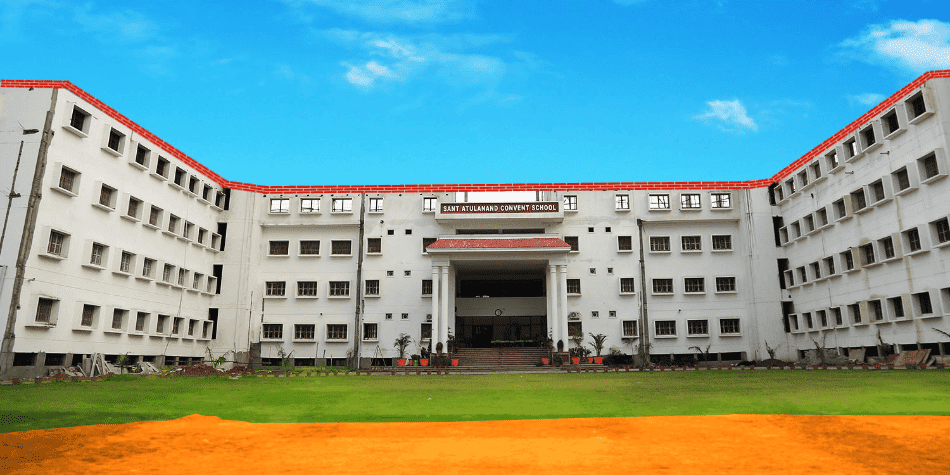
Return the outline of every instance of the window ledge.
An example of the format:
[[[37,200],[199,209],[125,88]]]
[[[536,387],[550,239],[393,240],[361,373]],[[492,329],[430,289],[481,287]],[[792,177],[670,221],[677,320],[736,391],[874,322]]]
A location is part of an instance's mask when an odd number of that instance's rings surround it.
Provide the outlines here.
[[[343,343],[348,342],[348,339],[333,339],[327,338],[326,341],[328,343]]]
[[[129,165],[144,171],[146,171],[149,169],[147,165],[143,165],[138,163],[139,162],[132,161],[128,163],[130,164]]]
[[[299,343],[315,343],[318,341],[314,338],[294,338],[293,341]]]
[[[740,333],[720,333],[719,337],[740,337],[743,335]],[[814,330],[809,330],[812,331],[816,331]]]
[[[617,252],[620,253],[632,253],[633,251],[632,249],[628,250],[622,250],[618,249]]]
[[[719,294],[738,294],[738,291],[734,290],[732,291],[717,291],[714,293]]]
[[[45,252],[43,253],[39,253],[37,257],[41,257],[56,260],[65,260],[66,256],[51,254]]]
[[[840,172],[844,170],[844,166],[840,164],[838,166],[828,171],[828,173],[832,173],[832,174]]]
[[[130,332],[128,333],[129,337],[139,337],[139,338],[149,335],[145,332],[141,331],[136,331],[134,332]]]
[[[903,256],[907,257],[911,257],[924,254],[930,251],[928,250],[930,249],[921,249],[919,250],[907,253]]]
[[[290,257],[289,254],[267,254],[267,257],[282,258],[288,258]]]
[[[166,176],[159,174],[155,172],[151,172],[150,175],[151,176],[162,181],[167,181],[168,179]]]
[[[893,197],[886,197],[873,203],[870,205],[876,207],[887,203],[888,202],[892,201]]]
[[[651,208],[647,211],[654,212],[670,212],[671,210],[671,208]]]
[[[935,248],[944,248],[950,246],[950,241],[946,241],[946,242],[936,244],[931,247]]]
[[[624,296],[635,296],[636,294],[636,292],[620,292],[619,295]]]
[[[687,334],[686,337],[689,338],[708,338],[709,336],[709,334]]]
[[[91,327],[74,327],[71,331],[78,332],[87,332],[91,333],[94,329]]]
[[[906,128],[897,128],[899,129],[893,131],[889,134],[885,136],[884,137],[885,140],[890,140],[902,134],[906,131]]]
[[[261,340],[263,342],[282,342],[284,341],[283,338],[268,338],[262,337]]]
[[[844,273],[849,273],[847,274],[858,272],[862,269],[858,268],[852,268],[854,269],[849,269],[844,271]]]
[[[123,219],[125,219],[134,222],[140,222],[140,219],[126,214],[123,214],[119,216]]]
[[[211,202],[206,199],[202,197],[200,197],[199,196],[198,201],[206,205],[211,205]]]
[[[567,297],[580,297],[583,295],[580,293],[569,293],[568,292]]]
[[[97,202],[98,203],[92,203],[92,206],[103,210],[109,212],[113,212],[114,208],[103,205]]]
[[[184,191],[186,190],[182,186],[178,184],[173,181],[168,181],[168,185],[171,187],[176,189],[180,191]]]
[[[625,213],[630,212],[630,208],[626,208],[624,209],[615,209],[616,212],[621,212]]]
[[[922,114],[908,121],[911,124],[916,125],[925,120],[934,114],[933,110],[928,110]]]
[[[112,273],[116,275],[119,275],[127,277],[131,277],[132,275],[131,273],[123,271],[117,270],[113,270]]]
[[[298,216],[302,217],[305,216],[318,216],[322,213],[319,211],[314,211],[308,212],[300,211],[299,213],[298,211]]]
[[[32,328],[36,328],[47,329],[56,327],[56,324],[54,323],[37,322],[33,321],[35,322],[30,322],[25,324],[26,327]]]
[[[101,147],[101,150],[107,153],[116,157],[121,157],[122,153],[119,152],[108,147]]]
[[[170,282],[164,281],[156,281],[155,283],[158,285],[160,285],[168,287],[172,287],[172,285]]]
[[[206,246],[202,243],[200,243],[196,241],[192,241],[191,244],[197,247],[201,248],[205,248]]]
[[[869,323],[872,325],[877,325],[889,323],[892,323],[886,320],[882,319],[881,320],[877,320],[873,322]]]
[[[162,230],[162,233],[172,237],[178,237],[178,235],[174,232],[166,230]]]
[[[841,277],[841,274],[835,273],[836,274],[831,274],[826,277],[828,279],[832,279]]]
[[[312,296],[300,295],[296,295],[294,299],[313,300],[319,299],[319,296]]]
[[[735,208],[730,207],[726,208],[721,207],[717,208],[713,207],[715,208],[710,208],[710,211],[719,212],[733,211]]]
[[[152,338],[156,338],[156,339],[160,338],[164,338],[168,335],[160,334],[150,334],[149,336]]]
[[[705,292],[684,292],[684,295],[704,295],[707,293]]]
[[[382,215],[384,212],[381,210],[375,210],[377,211],[370,210],[372,211],[368,211],[367,214],[380,215]],[[365,341],[372,341],[370,340],[362,340]]]
[[[847,163],[851,163],[855,161],[859,160],[864,157],[864,152],[860,152],[862,153],[859,153],[854,156],[847,159],[846,160]]]
[[[900,196],[911,193],[912,192],[917,190],[917,187],[911,186],[909,186],[909,187],[902,190],[897,191],[893,194],[896,196]]]
[[[378,294],[364,294],[364,298],[380,298],[380,295]]]
[[[866,154],[871,152],[881,147],[882,146],[882,142],[875,142],[875,143],[869,146],[862,151],[862,153]]]
[[[686,254],[696,254],[704,252],[700,249],[701,250],[682,250],[679,252]]]
[[[947,174],[939,173],[938,174],[934,176],[921,181],[922,184],[930,184],[934,182],[944,178],[948,176]]]
[[[702,211],[702,208],[700,207],[698,208],[680,208],[680,211],[683,212],[689,212]]]
[[[377,342],[379,341],[378,338],[365,338],[361,341],[368,342]]]
[[[344,296],[327,296],[327,299],[348,299],[351,297],[348,295]]]
[[[157,230],[160,229],[158,226],[152,224],[147,222],[142,222],[143,226]]]
[[[180,240],[190,242],[192,241],[191,238],[184,236],[180,235],[176,235],[175,237]]]
[[[320,254],[298,254],[297,257],[306,258],[316,258],[320,257]]]
[[[676,335],[655,335],[654,339],[675,339],[679,337]]]
[[[351,211],[331,211],[331,215],[351,215],[354,213]],[[429,211],[430,214],[433,211]],[[342,340],[340,341],[344,341],[346,340]]]
[[[672,296],[675,294],[672,292],[668,292],[660,293],[654,292],[650,295],[657,296]]]
[[[733,249],[714,249],[710,251],[714,253],[729,253],[733,252]]]
[[[860,209],[854,211],[855,214],[863,214],[868,212],[872,210],[873,206],[871,204]]]
[[[637,339],[640,337],[637,335],[625,335],[621,336],[621,339]]]
[[[268,215],[273,216],[289,216],[290,214],[290,212],[288,211],[284,212],[280,212],[270,211],[269,210]]]
[[[879,266],[883,264],[883,261],[876,261],[872,263],[865,264],[861,267],[865,268],[871,268]]]
[[[823,175],[819,177],[814,179],[812,182],[813,185],[816,185],[823,181],[827,180],[827,175]]]
[[[58,192],[64,195],[71,197],[76,197],[79,195],[78,194],[68,190],[62,188],[58,186],[51,186],[50,188],[54,191]]]
[[[62,128],[82,138],[88,138],[88,134],[72,126],[72,125],[67,124],[62,126]],[[88,116],[87,119],[89,118]]]
[[[836,219],[835,222],[842,222],[851,219],[852,217],[851,215],[847,215]]]
[[[330,257],[333,258],[348,258],[354,256],[351,254],[331,254]]]
[[[106,269],[102,266],[86,263],[82,264],[82,266],[83,267],[93,269],[98,271],[102,271]]]
[[[669,250],[663,251],[652,251],[652,250],[648,252],[651,254],[670,254],[673,252]]]
[[[917,316],[917,319],[931,319],[940,317],[943,316],[935,313],[931,313],[929,314],[921,315]]]
[[[185,289],[190,292],[197,293],[201,292],[201,290],[200,289],[190,288]]]
[[[366,255],[369,256],[380,256],[383,254],[380,252],[367,252]]]
[[[266,299],[285,299],[288,297],[285,295],[266,295],[262,297]]]
[[[119,329],[108,328],[103,330],[103,333],[110,334],[120,334],[125,333],[123,330]]]

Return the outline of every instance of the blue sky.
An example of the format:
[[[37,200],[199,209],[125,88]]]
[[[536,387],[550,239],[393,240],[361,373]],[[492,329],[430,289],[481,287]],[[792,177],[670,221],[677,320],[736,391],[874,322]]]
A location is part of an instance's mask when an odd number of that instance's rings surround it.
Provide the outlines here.
[[[372,0],[195,1],[109,2],[0,0],[0,78],[69,80],[228,179],[266,185],[293,185],[742,180],[768,178],[926,70],[950,68],[950,7],[943,1],[728,1],[594,0],[576,1]]]

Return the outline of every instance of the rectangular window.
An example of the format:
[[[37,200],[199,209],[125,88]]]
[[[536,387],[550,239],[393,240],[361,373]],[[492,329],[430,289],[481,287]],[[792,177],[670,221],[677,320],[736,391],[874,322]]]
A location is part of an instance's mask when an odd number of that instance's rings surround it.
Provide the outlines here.
[[[99,202],[100,205],[111,208],[114,208],[113,202],[116,190],[106,185],[102,185],[100,193]]]
[[[351,255],[351,241],[347,240],[332,240],[331,243],[331,255]]]
[[[835,218],[836,220],[844,218],[848,215],[847,208],[844,199],[839,199],[833,203],[835,214]]]
[[[192,288],[196,290],[200,288],[200,283],[203,276],[203,274],[196,272],[193,275],[192,284]]]
[[[660,321],[655,321],[655,332],[657,336],[676,336],[676,326],[675,321],[667,320],[662,320]]]
[[[702,319],[704,320],[687,320],[687,327],[688,335],[708,335],[708,320]]]
[[[425,295],[431,296],[433,291],[433,281],[430,279],[425,279],[423,280],[422,281],[422,296],[427,296]]]
[[[569,211],[577,211],[577,196],[571,195],[564,195],[563,202],[564,210]]]
[[[905,314],[903,304],[901,297],[888,298],[890,305],[894,318],[904,318]]]
[[[331,212],[336,213],[347,213],[352,212],[352,198],[333,198],[331,201]]]
[[[368,238],[367,243],[367,253],[372,254],[381,254],[381,238]]]
[[[829,223],[827,211],[825,208],[821,208],[815,212],[815,217],[816,223],[819,228],[823,227]]]
[[[670,196],[667,194],[650,194],[649,197],[649,210],[670,210]]]
[[[918,160],[921,178],[921,182],[939,175],[939,168],[937,163],[935,154],[933,153]]]
[[[637,327],[637,321],[633,320],[626,320],[622,322],[622,337],[634,337],[638,336]]]
[[[732,207],[731,198],[731,193],[711,193],[711,208],[716,209],[728,209]]]
[[[862,261],[862,265],[866,266],[875,263],[875,257],[873,244],[869,243],[860,247],[861,251]]]
[[[581,284],[580,279],[567,279],[567,294],[581,294]]]
[[[281,324],[262,324],[262,339],[282,339],[283,337],[282,331],[284,326]]]
[[[433,197],[424,197],[423,200],[423,212],[435,212],[437,204],[437,199]]]
[[[179,269],[178,278],[178,286],[179,286],[183,287],[184,285],[185,277],[188,271],[185,269],[181,268]]]
[[[886,198],[884,186],[882,180],[877,180],[868,187],[872,199],[875,203],[883,200]]]
[[[189,181],[189,188],[188,186],[189,191],[193,194],[197,194],[197,189],[199,182],[198,178],[192,176]]]
[[[333,297],[349,297],[349,281],[331,281],[329,284],[329,295]]]
[[[166,330],[165,329],[169,316],[167,315],[158,315],[156,322],[156,334],[164,334]]]
[[[911,229],[904,232],[905,238],[910,252],[920,251],[922,248],[919,232],[916,227]]]
[[[798,175],[799,181],[801,185],[801,189],[807,186],[809,182],[809,180],[807,170],[802,170]]]
[[[365,282],[366,286],[365,295],[372,296],[378,296],[380,293],[380,280],[366,280]]]
[[[270,200],[270,213],[289,213],[289,198],[275,198]]]
[[[183,321],[183,318],[175,317],[173,321],[171,334],[176,335],[180,333],[181,322]]]
[[[857,140],[852,138],[844,142],[844,147],[846,159],[851,159],[858,155]]]
[[[150,314],[143,312],[137,312],[135,327],[135,331],[140,332],[144,332],[146,328],[148,316]]]
[[[265,295],[270,296],[285,296],[286,282],[280,281],[274,281],[272,282],[266,282]]]
[[[114,151],[121,153],[120,149],[122,144],[122,139],[125,136],[114,129],[111,129],[109,135],[107,146]]]
[[[576,236],[566,236],[565,235],[564,240],[567,244],[571,246],[571,252],[578,252],[579,250],[579,246],[578,237]]]
[[[623,194],[615,195],[615,204],[617,210],[630,210],[629,201],[629,195]]]
[[[725,335],[726,334],[740,334],[740,323],[738,318],[725,318],[720,320],[720,333]]]
[[[853,324],[858,324],[862,323],[862,318],[860,306],[858,303],[848,305],[849,313]]]
[[[697,209],[701,208],[700,194],[681,194],[681,205],[682,209]]]
[[[162,210],[154,206],[151,206],[150,211],[148,222],[151,226],[159,227],[161,222],[162,216]]]
[[[682,251],[699,251],[702,249],[701,244],[701,236],[682,236]]]
[[[63,167],[61,171],[60,181],[58,186],[62,189],[68,191],[75,193],[77,191],[74,189],[76,181],[76,179],[79,175],[76,171]]]
[[[892,110],[892,111],[882,117],[882,122],[885,128],[884,132],[885,136],[889,135],[896,131],[900,129],[896,110]]]
[[[297,296],[306,297],[314,297],[318,296],[318,282],[314,281],[297,281]]]
[[[804,319],[804,322],[807,328],[811,329],[814,328],[814,324],[811,313],[810,312],[806,312],[802,314]]]
[[[158,160],[157,159],[155,174],[167,179],[168,177],[169,166],[170,162],[166,159],[160,156]]]
[[[315,324],[294,324],[294,338],[297,340],[311,340],[315,339]]]
[[[712,238],[713,246],[713,250],[721,251],[722,250],[731,250],[732,248],[731,235],[713,235]]]
[[[843,320],[841,308],[837,307],[833,307],[835,308],[831,308],[832,315],[834,319],[836,327],[837,326],[842,326],[843,324]]]
[[[786,181],[786,188],[789,196],[793,195],[796,191],[796,185],[794,179],[790,179]]]
[[[842,263],[846,271],[853,270],[855,268],[854,263],[853,254],[851,249],[846,250],[840,253],[842,259]]]
[[[800,282],[804,283],[808,281],[808,278],[806,268],[803,266],[797,268],[798,273],[800,280]]]
[[[383,198],[369,198],[369,212],[383,212]]]
[[[113,329],[122,329],[123,324],[127,311],[127,310],[118,309],[114,309],[112,322],[110,327]]]
[[[146,258],[144,260],[143,258],[142,276],[150,278],[152,277],[153,268],[156,261],[152,259]]]
[[[635,282],[634,278],[620,278],[620,293],[635,293]]]
[[[670,238],[667,236],[651,236],[650,239],[650,248],[651,252],[670,252]]]
[[[167,227],[168,232],[175,234],[177,234],[177,230],[179,219],[178,217],[174,215],[170,215],[168,223],[168,229]]]
[[[136,149],[135,163],[136,163],[144,167],[148,167],[148,159],[150,152],[148,149],[140,145]]]
[[[89,327],[93,325],[95,317],[98,312],[99,307],[92,305],[88,304],[84,304],[82,310],[80,326],[84,326]]]
[[[653,279],[652,283],[653,285],[653,294],[673,294],[673,279]]]
[[[950,222],[947,218],[943,218],[943,219],[930,223],[937,241],[939,243],[943,243],[950,242]]]
[[[165,264],[163,270],[163,274],[162,278],[163,282],[170,282],[172,277],[172,273],[174,269],[174,266],[169,264]]]
[[[736,292],[736,277],[716,277],[716,292]]]
[[[123,251],[120,258],[120,272],[130,273],[132,268],[132,260],[133,256],[131,253]]]
[[[913,294],[913,298],[915,302],[917,311],[919,315],[928,315],[933,314],[933,309],[931,300],[929,292],[922,292],[920,293]]]
[[[880,321],[884,319],[883,308],[882,304],[880,300],[873,300],[868,302],[868,307],[870,315],[872,321]]]
[[[347,340],[347,325],[343,324],[327,324],[327,340]]]
[[[140,206],[142,202],[134,197],[130,197],[128,206],[127,211],[127,216],[138,219],[138,217]]]
[[[208,185],[204,185],[202,192],[202,199],[205,201],[210,201],[210,197],[212,192],[212,187]]]
[[[288,255],[289,251],[289,241],[269,241],[269,255]]]
[[[856,211],[863,209],[867,206],[866,196],[863,188],[854,191],[851,193],[853,209]]]
[[[86,119],[90,116],[80,109],[74,106],[70,121],[70,126],[79,131],[86,132],[85,126],[86,124]]]
[[[96,266],[102,266],[103,260],[104,255],[106,246],[97,243],[93,243],[91,253],[90,260],[90,264]]]
[[[199,229],[197,237],[197,243],[200,244],[205,244],[206,240],[207,232],[208,231],[202,228],[199,228]]]
[[[824,259],[825,266],[825,270],[827,275],[834,275],[836,272],[835,268],[834,259],[833,257],[828,257]]]
[[[814,161],[809,167],[815,180],[816,180],[822,176],[820,161]]]
[[[902,191],[907,189],[911,186],[908,172],[906,167],[905,167],[893,173],[894,180],[894,184],[897,191]]]
[[[363,323],[363,340],[372,341],[378,341],[378,323]]]
[[[908,112],[910,113],[911,119],[917,118],[927,112],[924,98],[922,92],[907,101],[908,106]]]
[[[864,143],[864,148],[867,148],[876,143],[876,138],[874,133],[873,126],[868,126],[867,128],[860,132],[862,138]]]
[[[685,278],[685,293],[705,293],[704,278]]]
[[[828,169],[833,170],[839,166],[839,162],[837,152],[833,150],[825,156]]]
[[[58,256],[64,256],[64,244],[66,239],[66,235],[57,231],[51,231],[50,236],[49,242],[47,248],[47,253]]]
[[[433,238],[429,237],[431,238],[423,238],[422,241],[422,253],[426,253],[429,246],[437,241],[437,238]]]
[[[187,239],[191,240],[192,232],[194,227],[193,223],[191,223],[187,221],[185,221],[183,225],[182,236],[186,238]]]
[[[320,241],[300,241],[300,255],[318,255],[320,248]]]
[[[816,311],[816,313],[817,318],[818,316],[819,323],[822,328],[827,328],[828,324],[826,312],[825,310],[820,310]]]
[[[632,251],[632,236],[618,236],[618,251]]]
[[[320,198],[302,198],[300,201],[300,213],[318,213],[320,210]]]
[[[893,259],[896,255],[895,246],[891,237],[887,237],[879,240],[878,242],[880,246],[881,252],[883,253],[884,259]]]
[[[52,323],[52,312],[56,300],[40,297],[38,300],[37,311],[35,321],[39,323]]]

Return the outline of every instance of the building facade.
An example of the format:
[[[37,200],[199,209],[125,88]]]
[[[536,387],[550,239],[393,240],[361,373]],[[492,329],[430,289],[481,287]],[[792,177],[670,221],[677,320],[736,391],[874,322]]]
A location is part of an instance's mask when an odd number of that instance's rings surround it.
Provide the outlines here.
[[[950,184],[946,154],[950,117],[950,71],[925,74],[771,178],[743,182],[268,187],[228,181],[67,81],[3,81],[0,85],[0,188],[8,190],[0,249],[0,306],[4,333],[0,364],[3,377],[42,375],[52,368],[78,364],[93,354],[171,365],[219,358],[266,365],[288,358],[298,365],[388,363],[399,354],[393,342],[402,333],[412,338],[407,354],[453,340],[462,346],[485,347],[499,341],[538,344],[548,338],[572,348],[571,335],[607,335],[605,346],[629,354],[647,350],[654,358],[686,357],[703,351],[720,360],[800,358],[803,351],[819,347],[848,352],[928,348],[932,354],[950,355],[950,340],[937,330],[950,331]],[[474,192],[533,191],[533,201],[475,202]]]

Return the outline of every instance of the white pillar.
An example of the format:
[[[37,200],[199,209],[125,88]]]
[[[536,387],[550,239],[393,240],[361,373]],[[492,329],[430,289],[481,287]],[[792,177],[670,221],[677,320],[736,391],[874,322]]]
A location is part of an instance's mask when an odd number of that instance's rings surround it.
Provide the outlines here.
[[[440,287],[441,293],[441,300],[440,298],[441,308],[440,317],[444,323],[443,328],[447,328],[448,317],[449,313],[449,287],[448,283],[449,273],[449,266],[441,266],[441,283]],[[446,342],[440,332],[439,337],[443,343],[443,346],[445,350]]]
[[[554,265],[549,265],[549,273],[547,281],[547,290],[548,294],[547,303],[547,319],[548,327],[551,333],[551,337],[555,345],[560,338],[560,330],[557,317],[558,304],[557,297],[557,267]]]
[[[439,315],[439,282],[440,266],[432,266],[432,293],[431,297],[432,301],[432,331],[433,329],[432,341],[435,341]],[[433,352],[435,349],[436,344],[433,343]]]
[[[559,265],[558,268],[559,304],[558,313],[557,313],[561,331],[561,339],[564,340],[564,347],[565,349],[569,348],[569,337],[567,315],[567,265]]]

